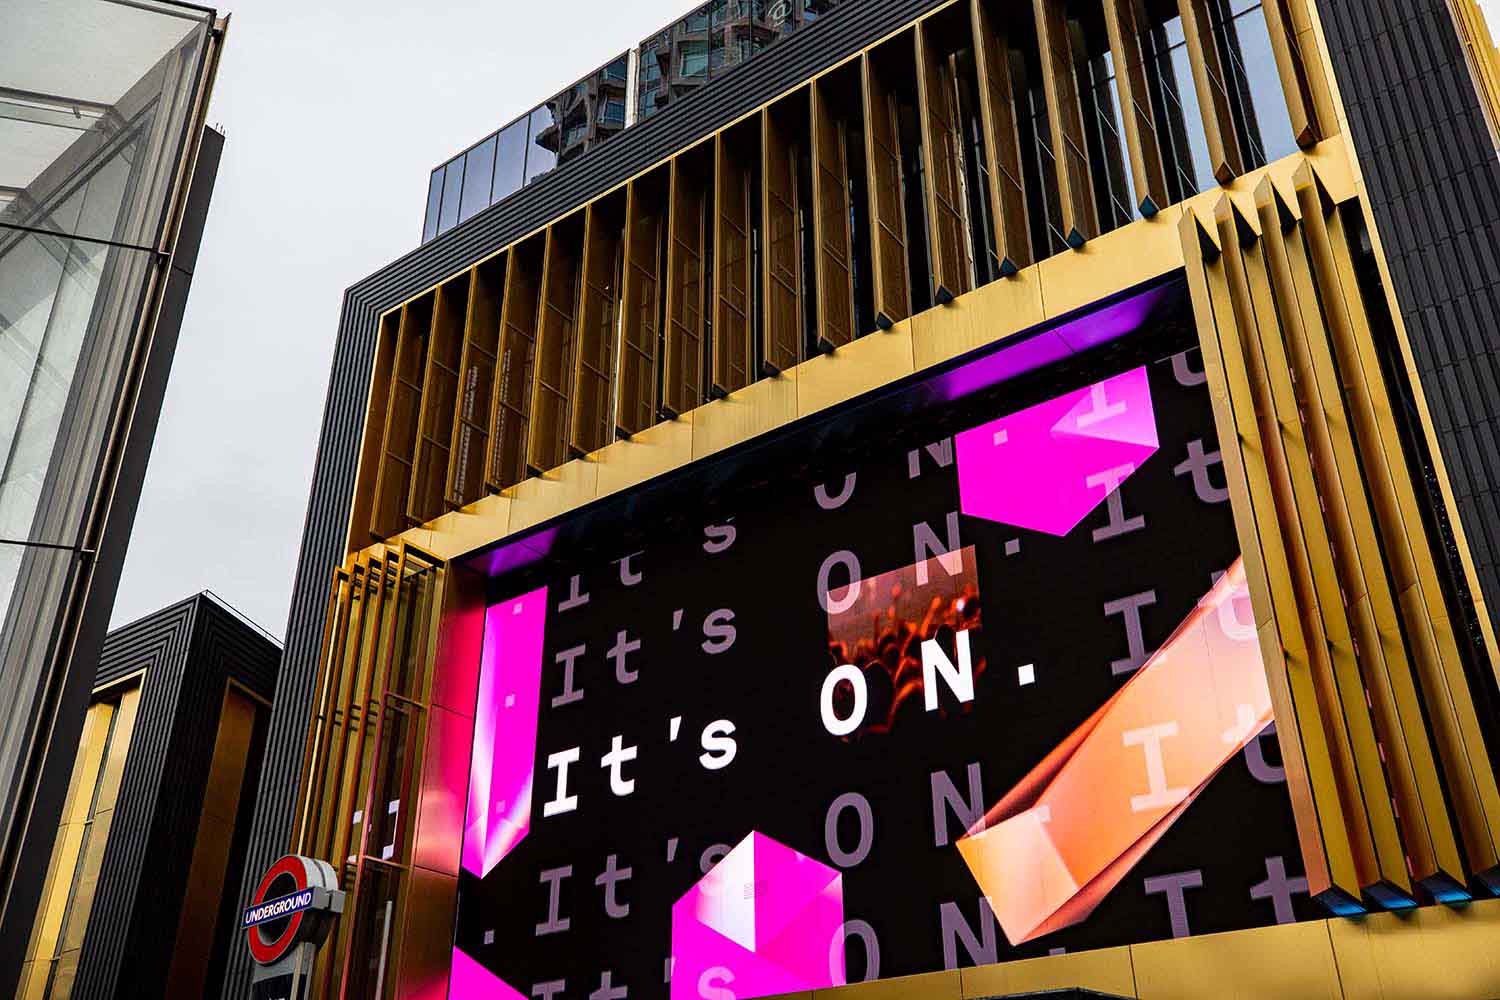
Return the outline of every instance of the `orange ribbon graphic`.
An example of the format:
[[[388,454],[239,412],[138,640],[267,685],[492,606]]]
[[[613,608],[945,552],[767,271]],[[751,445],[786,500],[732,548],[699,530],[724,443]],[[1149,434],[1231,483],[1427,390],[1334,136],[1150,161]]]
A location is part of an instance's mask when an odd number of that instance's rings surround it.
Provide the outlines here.
[[[1221,769],[1272,721],[1272,710],[1242,562],[1237,560],[1165,643],[1118,692],[1052,752],[956,843],[1011,944],[1029,941],[1084,920],[1163,835]]]

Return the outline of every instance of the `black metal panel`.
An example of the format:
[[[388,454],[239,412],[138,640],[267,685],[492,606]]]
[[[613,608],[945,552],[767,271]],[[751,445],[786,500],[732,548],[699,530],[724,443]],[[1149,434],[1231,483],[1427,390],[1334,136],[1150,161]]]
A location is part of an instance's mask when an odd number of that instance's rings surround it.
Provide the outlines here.
[[[164,988],[186,889],[188,866],[169,861],[191,858],[217,737],[226,684],[233,679],[263,698],[271,695],[280,652],[277,645],[209,596],[198,595],[116,631],[106,641],[96,680],[96,687],[145,670],[136,719],[73,990],[75,998],[158,997]]]
[[[284,654],[240,903],[246,903],[258,874],[288,848],[332,571],[343,558],[379,314],[621,183],[835,63],[863,49],[948,0],[861,0],[839,8],[702,91],[680,100],[602,146],[408,254],[350,288],[345,294],[287,629]],[[236,948],[226,978],[226,997],[247,996],[251,962],[245,949]]]
[[[1393,286],[1444,463],[1455,494],[1456,510],[1447,510],[1427,467],[1430,459],[1400,361],[1388,347],[1384,360],[1389,381],[1409,395],[1395,407],[1431,507],[1428,527],[1448,556],[1443,568],[1455,619],[1464,624],[1473,649],[1479,649],[1477,618],[1451,538],[1448,517],[1458,516],[1469,542],[1492,623],[1500,628],[1500,339],[1500,161],[1447,0],[1318,0],[1318,6]],[[1482,706],[1500,704],[1489,666],[1470,663],[1470,678]],[[1481,711],[1496,755],[1500,755],[1497,712]],[[1393,336],[1387,317],[1376,316],[1377,335]],[[1367,275],[1367,296],[1375,278]]]

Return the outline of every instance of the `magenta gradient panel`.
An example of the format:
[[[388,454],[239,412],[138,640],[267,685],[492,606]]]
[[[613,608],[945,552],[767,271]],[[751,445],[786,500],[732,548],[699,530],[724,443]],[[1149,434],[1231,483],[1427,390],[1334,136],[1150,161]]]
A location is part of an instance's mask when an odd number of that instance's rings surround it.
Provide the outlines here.
[[[478,877],[486,875],[529,833],[540,696],[543,643],[547,608],[546,587],[491,606],[486,612],[462,857],[463,868]]]
[[[753,831],[672,907],[672,1000],[695,1000],[727,989],[734,996],[764,996],[845,984],[842,873],[760,833]]]
[[[452,951],[452,961],[447,1000],[527,1000],[526,995],[486,969],[461,949],[456,947]]]
[[[968,430],[956,437],[961,508],[967,515],[1065,537],[1158,450],[1159,444],[1146,368],[1141,367]]]

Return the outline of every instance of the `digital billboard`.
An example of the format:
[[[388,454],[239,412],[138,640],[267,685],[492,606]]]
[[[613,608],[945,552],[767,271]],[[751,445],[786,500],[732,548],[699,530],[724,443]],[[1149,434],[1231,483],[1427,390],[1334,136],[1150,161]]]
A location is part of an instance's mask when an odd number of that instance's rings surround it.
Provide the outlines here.
[[[733,489],[678,489],[648,516],[595,519],[587,546],[495,580],[486,615],[450,995],[729,1000],[1312,917],[1258,642],[1206,385],[1183,293],[1171,286],[1142,305],[1109,343],[998,370],[995,355],[946,372],[919,390],[920,403],[865,425],[871,406],[801,431],[790,451],[745,459]]]

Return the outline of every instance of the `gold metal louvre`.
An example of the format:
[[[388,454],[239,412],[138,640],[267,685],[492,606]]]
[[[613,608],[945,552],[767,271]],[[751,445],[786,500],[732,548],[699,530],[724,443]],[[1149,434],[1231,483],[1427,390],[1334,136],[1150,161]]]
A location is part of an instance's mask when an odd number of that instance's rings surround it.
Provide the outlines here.
[[[993,0],[956,0],[599,198],[395,309],[382,320],[361,466],[351,548],[383,540],[658,424],[910,317],[1055,254],[1074,251],[1119,225],[1123,214],[1154,215],[1186,193],[1169,169],[1193,143],[1207,153],[1197,170],[1210,183],[1230,183],[1246,169],[1245,151],[1259,141],[1221,54],[1207,0],[1149,6],[1142,0],[1033,0],[1032,18],[1020,19]],[[1303,147],[1336,130],[1322,61],[1307,58],[1306,0],[1267,0],[1260,10],[1283,85],[1284,118]],[[1171,81],[1158,7],[1177,15],[1192,78]],[[1119,112],[1097,103],[1105,50]]]

